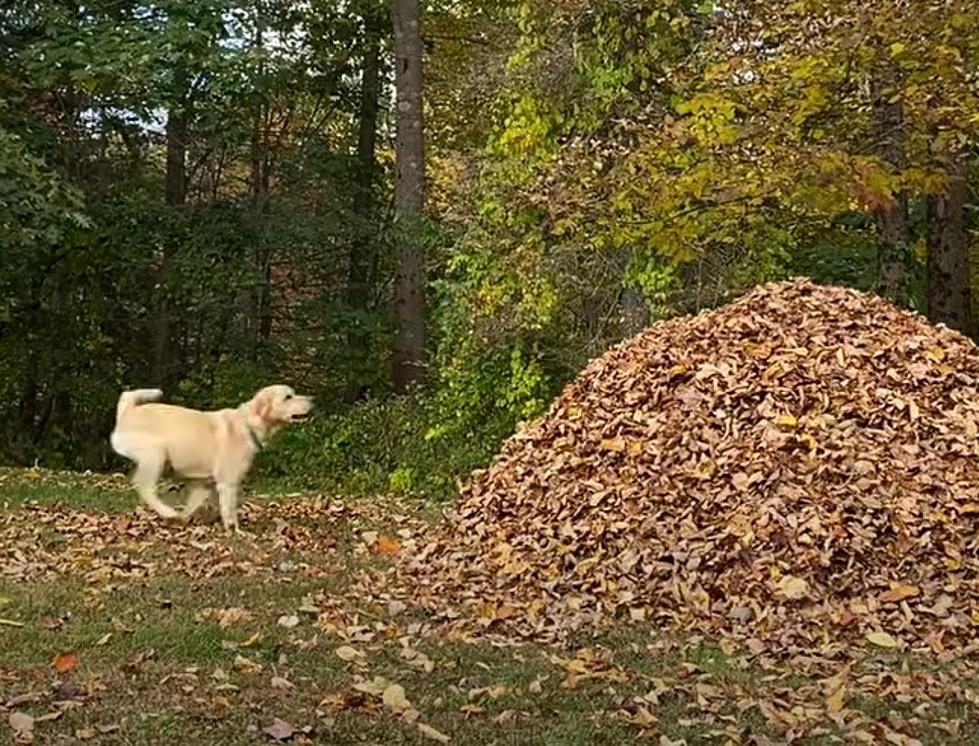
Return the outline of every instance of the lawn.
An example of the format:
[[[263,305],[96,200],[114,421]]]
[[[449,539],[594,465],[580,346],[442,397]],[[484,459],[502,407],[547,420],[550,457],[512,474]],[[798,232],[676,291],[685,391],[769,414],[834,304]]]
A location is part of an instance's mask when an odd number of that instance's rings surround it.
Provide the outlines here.
[[[0,479],[0,743],[199,744],[321,743],[326,744],[618,744],[640,739],[656,744],[878,743],[979,744],[976,665],[968,656],[920,657],[885,652],[857,660],[767,659],[713,640],[670,638],[638,622],[561,648],[495,638],[479,640],[445,635],[434,620],[410,606],[361,593],[365,572],[384,569],[439,513],[429,504],[392,498],[344,500],[311,495],[248,495],[243,524],[253,535],[228,538],[217,525],[173,526],[138,511],[122,477],[5,470]]]

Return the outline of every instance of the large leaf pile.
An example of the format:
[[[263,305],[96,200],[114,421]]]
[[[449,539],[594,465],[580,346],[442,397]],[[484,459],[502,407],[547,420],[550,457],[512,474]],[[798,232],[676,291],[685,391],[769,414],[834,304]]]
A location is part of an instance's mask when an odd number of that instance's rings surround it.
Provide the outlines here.
[[[953,649],[974,641],[979,623],[978,527],[979,519],[979,354],[968,339],[866,294],[797,281],[763,286],[720,310],[661,323],[592,362],[543,417],[510,440],[490,469],[473,477],[447,521],[403,564],[417,596],[486,629],[506,628],[526,635],[559,635],[622,617],[654,626],[741,638],[752,648],[826,650],[852,643]]]

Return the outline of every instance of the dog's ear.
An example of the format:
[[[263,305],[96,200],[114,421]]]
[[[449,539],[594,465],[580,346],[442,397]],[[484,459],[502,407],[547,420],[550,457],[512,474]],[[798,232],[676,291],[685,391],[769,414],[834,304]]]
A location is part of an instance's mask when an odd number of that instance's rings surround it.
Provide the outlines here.
[[[254,395],[251,404],[252,413],[264,422],[266,420],[271,409],[270,392],[263,390]]]

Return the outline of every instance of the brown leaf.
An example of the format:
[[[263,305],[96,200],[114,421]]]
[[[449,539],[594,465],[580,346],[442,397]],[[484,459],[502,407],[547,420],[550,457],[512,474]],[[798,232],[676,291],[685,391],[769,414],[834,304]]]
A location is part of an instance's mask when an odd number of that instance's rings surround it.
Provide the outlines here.
[[[920,595],[920,588],[915,585],[897,584],[888,591],[881,594],[879,600],[883,603],[896,603],[907,599],[914,598]]]
[[[279,718],[275,718],[261,729],[264,734],[277,741],[286,741],[291,739],[298,731],[289,723]]]

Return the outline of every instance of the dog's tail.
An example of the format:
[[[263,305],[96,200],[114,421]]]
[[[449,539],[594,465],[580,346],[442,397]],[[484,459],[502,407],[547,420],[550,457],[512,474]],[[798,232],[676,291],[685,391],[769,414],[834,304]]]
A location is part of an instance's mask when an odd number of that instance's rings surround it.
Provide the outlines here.
[[[138,389],[136,390],[124,391],[120,396],[117,404],[116,417],[117,426],[126,413],[133,408],[143,403],[159,400],[164,395],[161,389]]]

